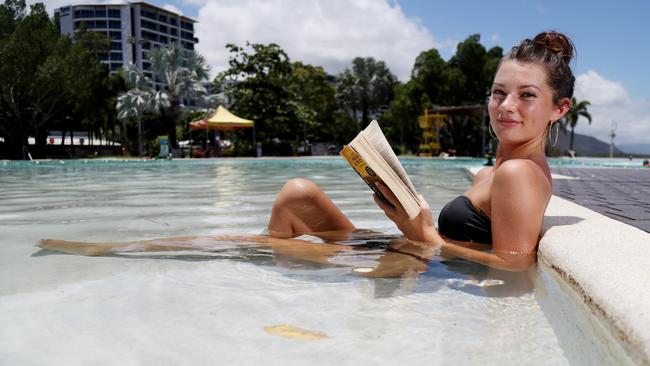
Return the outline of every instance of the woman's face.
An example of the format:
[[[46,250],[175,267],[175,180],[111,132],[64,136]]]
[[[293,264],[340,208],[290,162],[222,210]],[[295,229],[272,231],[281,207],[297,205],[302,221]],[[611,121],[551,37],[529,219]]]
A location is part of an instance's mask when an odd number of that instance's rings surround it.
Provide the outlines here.
[[[546,70],[543,66],[535,63],[524,63],[512,60],[507,60],[502,63],[495,76],[488,108],[492,127],[501,143],[512,144],[523,144],[528,142],[545,138],[546,129],[550,121],[555,121],[561,118],[568,108],[568,99],[562,101],[561,105],[553,104],[553,91],[547,82]]]

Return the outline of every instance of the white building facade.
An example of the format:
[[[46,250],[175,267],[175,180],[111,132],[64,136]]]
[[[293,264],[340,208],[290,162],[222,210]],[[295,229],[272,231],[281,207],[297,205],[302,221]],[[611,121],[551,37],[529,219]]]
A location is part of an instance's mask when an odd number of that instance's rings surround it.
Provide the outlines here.
[[[59,20],[61,33],[73,37],[75,32],[85,24],[86,29],[105,34],[110,40],[110,52],[99,55],[99,61],[107,65],[110,71],[114,72],[129,63],[133,63],[143,70],[147,76],[152,77],[147,71],[151,65],[147,62],[149,50],[158,47],[163,47],[175,42],[181,45],[186,52],[193,52],[195,45],[199,41],[194,35],[194,28],[195,20],[144,2],[137,1],[124,4],[82,4],[65,6],[55,9],[54,14]]]

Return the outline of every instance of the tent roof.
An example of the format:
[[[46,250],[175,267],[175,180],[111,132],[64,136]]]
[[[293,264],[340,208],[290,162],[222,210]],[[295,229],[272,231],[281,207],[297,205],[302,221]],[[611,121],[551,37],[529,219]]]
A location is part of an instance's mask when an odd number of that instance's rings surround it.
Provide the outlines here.
[[[251,120],[244,119],[233,114],[222,106],[219,106],[215,112],[210,117],[192,122],[190,124],[190,128],[195,129],[229,130],[254,127],[254,122]]]

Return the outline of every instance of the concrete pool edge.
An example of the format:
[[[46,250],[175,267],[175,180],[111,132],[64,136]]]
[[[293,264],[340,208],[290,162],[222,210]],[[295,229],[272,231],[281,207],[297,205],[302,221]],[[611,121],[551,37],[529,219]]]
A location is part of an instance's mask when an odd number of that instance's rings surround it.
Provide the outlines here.
[[[553,195],[546,211],[538,253],[538,259],[552,269],[572,287],[601,322],[625,350],[630,358],[638,364],[650,365],[650,302],[650,272],[648,265],[650,261],[650,234],[627,224],[614,220],[594,211],[559,197]],[[470,174],[475,173],[477,169],[468,169]]]
[[[610,330],[613,337],[618,340],[631,358],[639,364],[650,364],[650,286],[650,272],[647,267],[650,262],[650,234],[553,195],[546,212],[543,227],[543,236],[539,244],[538,258],[562,277],[579,294],[595,316]]]

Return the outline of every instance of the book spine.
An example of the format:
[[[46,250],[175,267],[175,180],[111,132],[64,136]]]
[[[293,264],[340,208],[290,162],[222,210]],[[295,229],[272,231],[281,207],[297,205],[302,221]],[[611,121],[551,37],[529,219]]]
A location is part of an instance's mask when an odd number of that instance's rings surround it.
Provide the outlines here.
[[[353,148],[348,145],[345,145],[339,154],[343,157],[365,182],[379,198],[383,202],[392,206],[392,205],[388,200],[379,190],[376,185],[377,181],[385,184],[382,180],[357,152]]]

